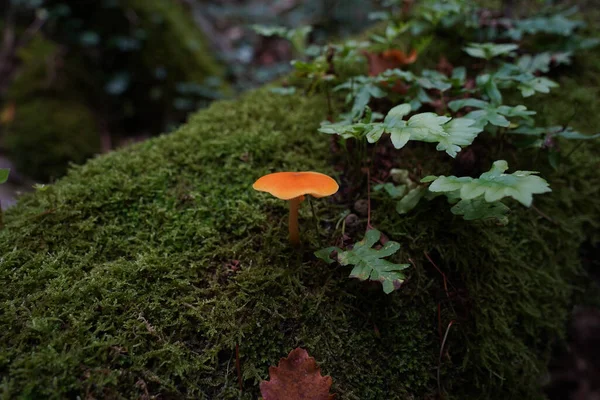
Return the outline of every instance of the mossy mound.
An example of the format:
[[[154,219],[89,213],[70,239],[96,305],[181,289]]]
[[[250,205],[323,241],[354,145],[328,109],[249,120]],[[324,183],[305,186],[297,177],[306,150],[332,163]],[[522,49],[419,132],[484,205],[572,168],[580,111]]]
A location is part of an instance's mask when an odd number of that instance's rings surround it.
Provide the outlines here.
[[[268,368],[295,347],[304,346],[334,380],[333,391],[343,399],[390,399],[423,398],[437,393],[440,340],[452,318],[459,317],[449,330],[439,383],[456,399],[541,398],[539,387],[554,339],[562,336],[576,283],[584,275],[578,255],[580,245],[599,231],[600,210],[597,144],[584,144],[566,158],[558,171],[542,167],[542,175],[549,180],[554,192],[536,197],[534,210],[515,205],[509,226],[467,222],[452,216],[443,198],[424,203],[407,216],[396,215],[393,202],[381,201],[373,211],[373,224],[403,246],[393,260],[413,262],[407,282],[400,291],[385,296],[379,287],[347,279],[349,269],[315,260],[311,251],[326,246],[343,208],[324,199],[313,201],[325,235],[319,236],[312,227],[309,206],[301,210],[304,250],[292,250],[287,243],[287,204],[251,189],[252,182],[264,173],[277,170],[315,170],[332,174],[328,137],[316,131],[328,108],[324,96],[280,96],[261,89],[232,102],[219,102],[199,113],[177,132],[94,159],[42,192],[26,196],[6,214],[6,228],[0,232],[0,345],[0,386],[6,397],[43,398],[88,397],[123,398],[157,395],[167,398],[239,398],[234,348],[239,345],[244,391],[240,398],[257,398],[259,380],[267,378]],[[548,122],[564,111],[561,95],[573,102],[592,98],[598,87],[589,83],[598,70],[585,66],[560,79],[562,87],[549,96],[537,98],[535,106],[549,115]],[[424,174],[446,172],[451,166],[430,145],[408,147],[402,158],[407,165],[425,165]],[[577,114],[572,122],[576,127],[600,126],[598,114]],[[535,155],[526,152],[518,159],[509,159],[511,170],[531,168]],[[442,277],[427,260],[425,253],[444,271],[455,297],[449,301]],[[594,64],[600,57],[590,52],[587,62]]]
[[[70,163],[75,163],[79,164],[98,153],[100,148],[100,141],[97,130],[97,123],[90,110],[83,105],[72,101],[43,98],[34,99],[18,105],[14,121],[10,126],[4,139],[4,143],[17,163],[18,170],[27,175],[38,179],[47,180],[64,175]]]
[[[26,47],[22,49],[19,54],[22,64],[7,94],[7,103],[13,104],[15,109],[15,118],[7,125],[3,140],[3,144],[20,172],[32,178],[47,181],[64,175],[70,163],[80,163],[100,152],[100,143],[98,122],[92,112],[85,104],[85,96],[77,78],[81,78],[82,67],[71,61],[65,65],[62,50],[55,43],[38,36]]]
[[[222,71],[208,51],[209,46],[201,32],[195,24],[182,5],[166,0],[161,0],[149,2],[142,0],[124,0],[123,7],[134,11],[139,19],[139,27],[146,32],[144,58],[148,68],[163,66],[176,74],[181,74],[186,80],[202,83],[207,77],[222,75]]]
[[[7,128],[3,144],[20,171],[37,180],[48,181],[63,176],[70,162],[79,163],[100,152],[100,127],[110,132],[114,143],[119,143],[119,137],[144,134],[158,134],[184,121],[189,111],[224,95],[228,88],[221,80],[223,72],[210,53],[202,31],[196,27],[182,4],[168,0],[152,1],[126,0],[109,5],[104,2],[90,1],[73,2],[66,7],[71,12],[48,23],[48,31],[37,35],[33,41],[19,51],[20,65],[6,96],[6,102],[15,106],[16,112],[15,122]],[[90,35],[97,42],[86,43]]]

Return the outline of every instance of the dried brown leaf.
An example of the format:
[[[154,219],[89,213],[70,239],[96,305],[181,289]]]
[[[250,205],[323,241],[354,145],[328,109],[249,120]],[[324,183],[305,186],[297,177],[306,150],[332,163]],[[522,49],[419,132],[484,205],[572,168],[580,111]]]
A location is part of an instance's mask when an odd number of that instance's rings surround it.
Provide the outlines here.
[[[417,58],[417,52],[413,49],[407,54],[400,50],[392,49],[379,53],[375,53],[366,51],[362,52],[367,59],[369,68],[368,76],[376,76],[388,70],[402,67],[415,62]],[[391,85],[391,90],[397,93],[406,94],[408,90],[408,86],[402,81],[398,80],[395,84]],[[384,84],[385,87],[390,85]]]
[[[400,50],[392,49],[380,53],[366,52],[368,51],[363,52],[368,61],[369,69],[369,75],[374,76],[378,75],[388,70],[401,67],[415,62],[417,58],[417,52],[413,49],[407,54]]]
[[[329,376],[321,376],[320,370],[314,358],[309,356],[306,350],[300,348],[296,348],[290,352],[287,358],[281,358],[277,367],[270,366],[269,371],[270,381],[265,381],[261,382],[260,387],[261,393],[264,400],[333,400],[335,396],[328,393],[332,384],[332,378]]]

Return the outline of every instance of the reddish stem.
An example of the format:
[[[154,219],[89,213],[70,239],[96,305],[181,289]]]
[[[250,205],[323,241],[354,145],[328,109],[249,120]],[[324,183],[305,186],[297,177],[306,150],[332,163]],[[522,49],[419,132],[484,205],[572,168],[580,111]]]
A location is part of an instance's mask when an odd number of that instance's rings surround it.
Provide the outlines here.
[[[367,201],[368,199],[367,208],[367,224],[366,231],[373,229],[370,222],[371,220],[371,208],[370,187],[370,169],[371,168],[367,169]]]
[[[447,285],[449,282],[446,277],[445,273],[441,271],[441,269],[435,264],[426,251],[424,251],[424,254],[427,259],[442,276],[443,278],[443,283],[446,294],[449,300],[451,298],[450,297],[448,289],[448,285]],[[450,283],[453,287],[456,292],[456,288]]]

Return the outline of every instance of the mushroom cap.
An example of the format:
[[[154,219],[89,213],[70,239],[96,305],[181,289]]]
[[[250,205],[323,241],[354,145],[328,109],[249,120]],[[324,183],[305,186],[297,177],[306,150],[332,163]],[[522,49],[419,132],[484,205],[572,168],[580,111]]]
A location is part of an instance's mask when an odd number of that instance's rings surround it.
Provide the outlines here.
[[[338,192],[339,186],[334,179],[322,173],[308,171],[306,172],[277,172],[260,177],[253,185],[254,190],[267,192],[280,199],[288,200],[308,194],[317,198],[328,196]]]

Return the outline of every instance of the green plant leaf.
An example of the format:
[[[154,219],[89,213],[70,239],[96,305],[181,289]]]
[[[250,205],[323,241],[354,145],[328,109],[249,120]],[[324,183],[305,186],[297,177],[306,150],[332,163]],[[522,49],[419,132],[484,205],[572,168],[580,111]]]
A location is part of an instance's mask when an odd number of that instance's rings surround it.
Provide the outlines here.
[[[558,151],[550,150],[548,153],[548,159],[549,163],[554,170],[558,170],[559,169],[559,165],[561,161],[561,153]]]
[[[439,151],[444,151],[453,158],[461,151],[461,146],[469,146],[481,131],[482,133],[482,128],[476,125],[476,121],[465,118],[455,118],[444,125],[444,130],[446,134],[438,136],[434,139],[439,143],[435,148]]]
[[[551,88],[554,88],[559,86],[556,82],[544,77],[536,77],[536,78],[520,83],[517,87],[521,92],[523,97],[529,97],[533,95],[537,92],[542,93],[549,93]]]
[[[508,168],[507,162],[503,160],[499,160],[494,163],[490,171],[484,173],[478,178],[464,177],[458,178],[454,176],[441,176],[431,183],[429,190],[433,192],[452,192],[460,189],[460,198],[467,200],[474,199],[481,196],[488,202],[495,202],[505,197],[511,197],[528,207],[532,204],[533,194],[539,194],[551,191],[546,181],[538,176],[532,175],[538,173],[531,171],[517,171],[512,174],[503,174]]]
[[[0,184],[5,183],[8,179],[10,171],[10,169],[0,169]]]
[[[472,98],[468,98],[466,99],[461,99],[452,101],[448,103],[448,106],[451,110],[456,112],[458,110],[465,107],[482,108],[487,108],[490,104],[484,100]]]
[[[340,136],[346,139],[351,138],[356,138],[360,137],[367,128],[370,127],[370,124],[358,123],[353,124],[346,121],[341,121],[336,123],[332,123],[328,121],[321,122],[321,126],[318,130],[319,132],[329,134],[335,134]]]
[[[581,21],[571,20],[567,18],[570,14],[570,12],[562,12],[554,15],[546,16],[539,16],[517,20],[512,20],[512,26],[507,33],[506,36],[514,40],[521,40],[525,34],[534,34],[543,33],[553,35],[569,36],[573,35],[574,31],[580,27],[585,26],[585,22]]]
[[[556,126],[554,127],[548,128],[548,130],[552,136],[566,139],[583,140],[588,140],[595,139],[600,137],[600,133],[589,135],[580,133],[569,127],[564,128],[560,126]]]
[[[528,120],[530,116],[535,114],[535,111],[531,111],[522,105],[515,106],[513,107],[504,105],[496,106],[482,100],[476,99],[461,99],[459,100],[451,101],[448,105],[451,110],[456,111],[461,108],[465,107],[480,108],[479,110],[472,111],[465,115],[465,118],[477,121],[477,125],[483,127],[488,123],[497,126],[506,127],[510,126],[510,121],[505,117],[520,117]]]
[[[422,88],[427,89],[435,89],[443,92],[453,87],[449,78],[445,75],[437,71],[433,70],[424,70],[421,77],[419,77],[416,81]]]
[[[501,104],[503,99],[500,90],[499,90],[495,80],[493,79],[489,79],[487,83],[484,86],[484,91],[485,93],[490,99],[493,104]]]
[[[427,193],[427,187],[420,186],[410,190],[396,205],[396,210],[398,214],[402,215],[407,213],[416,207],[420,201]]]
[[[405,130],[407,131],[414,140],[423,140],[429,137],[439,135],[444,135],[445,133],[443,126],[452,118],[428,112],[413,115],[407,122]]]
[[[473,57],[486,59],[487,60],[502,55],[510,54],[513,51],[520,47],[516,44],[506,44],[484,43],[471,43],[466,47],[462,49]]]
[[[401,104],[394,107],[389,111],[384,120],[384,123],[388,126],[400,125],[405,126],[405,121],[402,119],[411,112],[411,106],[408,104]]]
[[[336,261],[330,257],[333,252],[336,251],[338,252],[338,255],[342,250],[335,246],[330,247],[324,248],[314,252],[314,255],[318,258],[324,261],[328,264],[332,264]]]
[[[375,185],[373,188],[374,191],[385,191],[392,198],[400,198],[406,195],[408,189],[406,185],[395,185],[391,182],[387,182],[387,183]]]
[[[500,202],[488,202],[482,197],[472,199],[463,199],[461,200],[451,208],[451,212],[456,215],[461,215],[466,220],[489,219],[496,219],[505,225],[508,221],[506,215],[510,210],[507,206]]]
[[[383,291],[388,294],[400,288],[406,276],[401,271],[409,267],[409,264],[396,264],[382,258],[392,255],[398,251],[400,247],[399,243],[392,241],[387,242],[380,250],[371,248],[380,240],[381,232],[377,230],[368,230],[363,240],[355,244],[352,250],[339,252],[338,259],[341,265],[354,265],[349,277],[364,280],[378,281],[382,283]]]
[[[411,112],[411,104],[402,104],[392,108],[382,124],[371,124],[370,130],[367,134],[367,140],[371,143],[376,142],[384,132],[388,132],[395,148],[400,149],[410,140],[414,140],[432,143],[438,143],[437,150],[444,151],[452,157],[456,156],[463,146],[471,144],[474,139],[483,129],[476,124],[476,120],[461,118],[454,119],[433,113],[422,113],[413,115],[407,122],[401,119]],[[483,105],[488,104],[481,101]]]
[[[268,37],[271,36],[276,36],[285,37],[290,29],[282,26],[270,26],[255,24],[250,27],[259,35]]]
[[[349,96],[347,99],[353,102],[351,113],[351,119],[356,119],[361,117],[365,109],[369,103],[372,97],[378,98],[382,98],[386,96],[386,92],[378,86],[381,81],[378,77],[357,76],[350,80],[334,87],[334,91],[345,90],[350,90]]]
[[[378,141],[381,137],[385,130],[385,127],[381,124],[373,124],[371,129],[367,132],[366,137],[369,143],[373,143]]]
[[[545,52],[534,55],[524,55],[519,58],[516,64],[520,71],[524,72],[533,73],[540,72],[547,73],[550,69],[550,65],[552,61],[552,54],[548,52]]]
[[[466,82],[467,74],[466,68],[461,66],[462,67],[457,67],[453,69],[451,76],[452,85],[456,87],[462,87],[464,86]]]

